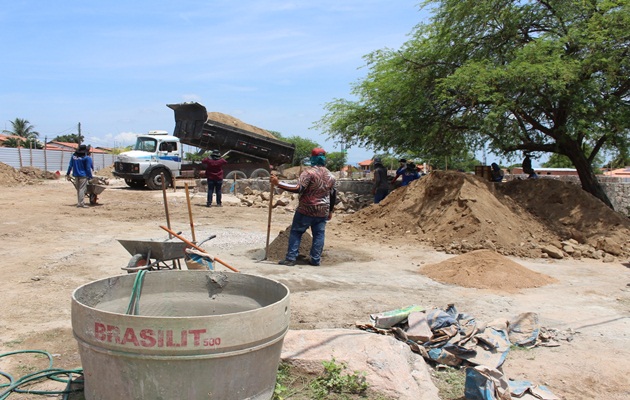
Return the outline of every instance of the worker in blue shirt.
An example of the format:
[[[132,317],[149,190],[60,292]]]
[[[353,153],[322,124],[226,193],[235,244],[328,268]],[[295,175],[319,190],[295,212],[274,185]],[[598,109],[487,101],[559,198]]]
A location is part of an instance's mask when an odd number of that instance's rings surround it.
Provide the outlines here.
[[[70,160],[66,176],[66,180],[71,180],[70,176],[71,172],[74,179],[74,185],[77,191],[77,208],[87,208],[88,206],[84,202],[88,181],[93,177],[92,175],[93,165],[91,157],[89,155],[89,148],[85,145],[80,145],[79,147]]]
[[[416,165],[412,162],[408,162],[404,171],[402,174],[402,181],[401,186],[406,186],[413,181],[420,178],[420,174],[418,173]]]
[[[407,160],[405,159],[400,159],[399,162],[399,167],[396,171],[396,175],[395,176],[392,180],[391,183],[394,184],[398,178],[399,176],[403,175],[404,171],[406,170],[406,166]]]

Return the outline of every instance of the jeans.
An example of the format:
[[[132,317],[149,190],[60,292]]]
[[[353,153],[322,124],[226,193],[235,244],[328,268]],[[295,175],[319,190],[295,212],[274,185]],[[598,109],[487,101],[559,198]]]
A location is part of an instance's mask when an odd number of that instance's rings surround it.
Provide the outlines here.
[[[222,204],[222,184],[223,180],[213,180],[207,179],[207,205],[211,205],[212,203],[213,192],[216,192],[216,202],[218,205]]]
[[[290,260],[296,260],[298,255],[302,236],[306,230],[310,227],[312,232],[312,246],[310,250],[311,264],[320,264],[321,256],[323,250],[325,238],[325,228],[327,220],[327,217],[313,217],[302,214],[296,211],[292,223],[289,238],[288,250],[285,259]]]
[[[374,196],[374,204],[377,204],[382,200],[388,195],[389,191],[388,189],[376,189]]]

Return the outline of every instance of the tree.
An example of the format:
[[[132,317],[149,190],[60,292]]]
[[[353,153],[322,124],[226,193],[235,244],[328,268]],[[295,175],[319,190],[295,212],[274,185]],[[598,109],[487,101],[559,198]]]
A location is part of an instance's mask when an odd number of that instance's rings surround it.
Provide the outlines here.
[[[555,153],[551,155],[547,161],[541,164],[543,168],[573,168],[573,164],[569,158],[563,155]]]
[[[10,137],[6,139],[6,140],[2,142],[2,146],[5,147],[15,148],[20,147],[25,147],[25,143],[23,139],[13,136],[15,137]]]
[[[287,142],[295,145],[295,151],[292,165],[295,166],[300,165],[302,160],[311,156],[311,151],[315,148],[320,146],[317,143],[309,139],[304,138],[297,136],[292,136],[287,138],[282,138]]]
[[[380,149],[392,147],[395,151],[416,150],[433,158],[466,148],[478,149],[485,145],[496,155],[516,155],[523,151],[560,154],[569,158],[578,172],[583,188],[611,207],[610,202],[596,178],[592,164],[600,151],[614,149],[627,142],[630,127],[630,0],[430,0],[436,7],[430,24],[417,26],[410,40],[399,50],[378,50],[365,57],[370,71],[366,78],[353,86],[352,93],[358,97],[357,101],[337,99],[326,105],[327,112],[318,123],[331,137]]]
[[[82,144],[85,138],[83,135],[79,134],[69,134],[67,135],[60,135],[53,139],[55,141],[70,143]]]
[[[346,153],[342,152],[328,152],[326,156],[326,167],[331,171],[339,171],[345,166],[347,161],[347,157]]]
[[[3,134],[14,136],[18,136],[25,141],[32,140],[36,140],[39,136],[39,132],[35,131],[34,125],[33,127],[28,120],[24,119],[16,118],[15,120],[10,122],[12,126],[12,130],[3,130]]]

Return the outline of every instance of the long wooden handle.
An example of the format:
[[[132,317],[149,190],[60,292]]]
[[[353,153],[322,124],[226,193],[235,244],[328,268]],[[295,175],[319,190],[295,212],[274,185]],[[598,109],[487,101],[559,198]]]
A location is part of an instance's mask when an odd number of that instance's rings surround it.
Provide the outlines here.
[[[269,204],[268,219],[267,234],[266,241],[265,260],[269,259],[268,258],[269,248],[270,235],[271,225],[272,214],[273,204],[274,186],[273,183],[270,182],[270,195]]]
[[[207,252],[203,249],[194,244],[170,229],[164,226],[160,226],[160,228],[166,231],[171,235],[179,239],[191,247],[196,249],[202,252],[206,253]],[[216,257],[213,257],[215,261],[216,261],[235,272],[240,272],[240,271],[233,267]]]
[[[192,240],[193,242],[197,242],[196,241],[193,218],[192,214],[190,197],[189,194],[189,188],[188,183],[185,183],[185,190],[187,202],[189,218],[191,230]]]
[[[171,226],[170,221],[170,217],[169,213],[167,197],[166,192],[166,187],[165,174],[161,173],[162,188],[164,205],[166,217],[167,225],[170,231]]]

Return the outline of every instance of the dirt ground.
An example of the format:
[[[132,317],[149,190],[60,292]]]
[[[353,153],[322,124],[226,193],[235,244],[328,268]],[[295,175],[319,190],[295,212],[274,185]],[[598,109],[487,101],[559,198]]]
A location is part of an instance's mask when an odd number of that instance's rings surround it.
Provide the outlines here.
[[[370,314],[414,304],[444,308],[449,303],[482,321],[513,317],[523,312],[538,312],[542,326],[573,333],[571,341],[561,341],[559,346],[510,351],[503,369],[509,378],[542,383],[562,399],[629,399],[630,385],[627,376],[630,369],[630,264],[626,255],[627,237],[616,233],[627,228],[623,220],[616,228],[596,227],[599,234],[606,230],[623,250],[609,263],[587,257],[562,259],[542,258],[532,244],[532,236],[541,242],[561,245],[549,228],[518,208],[506,217],[511,229],[495,221],[497,236],[490,242],[501,251],[488,257],[479,257],[478,253],[448,254],[435,248],[446,249],[453,240],[461,242],[460,232],[476,245],[471,250],[488,249],[481,236],[493,237],[489,227],[472,228],[477,221],[494,217],[474,208],[482,194],[472,181],[461,185],[464,197],[451,204],[433,186],[393,192],[383,204],[369,207],[353,215],[336,215],[327,227],[326,248],[320,268],[302,263],[295,267],[279,266],[274,259],[264,260],[268,223],[268,208],[241,207],[234,195],[225,195],[223,208],[205,208],[205,193],[192,194],[192,208],[197,242],[214,233],[218,236],[202,246],[244,273],[264,276],[284,282],[291,290],[291,329],[355,328],[355,322],[367,322]],[[116,180],[101,194],[98,205],[84,209],[77,208],[74,186],[64,180],[20,181],[10,186],[0,185],[0,269],[0,353],[29,349],[42,349],[54,354],[55,368],[80,368],[77,346],[71,332],[70,299],[74,289],[90,281],[121,274],[131,256],[116,239],[167,239],[167,234],[158,225],[167,225],[162,192],[129,189]],[[188,238],[192,237],[184,189],[167,192],[171,228]],[[500,285],[463,285],[465,281],[482,283],[504,272],[506,267],[514,272],[503,275],[502,282],[514,276],[536,277],[532,284],[519,287]],[[271,243],[291,223],[292,211],[275,208],[272,214]],[[474,272],[493,271],[453,283],[445,269],[462,264],[462,256],[466,267],[474,266]],[[0,370],[9,370],[18,375],[28,369],[28,361],[0,358]],[[449,231],[438,223],[440,215],[463,223]],[[412,190],[416,200],[428,195],[438,204],[431,208],[412,202]],[[567,219],[585,220],[568,212],[563,226],[570,238],[572,228]],[[523,240],[520,229],[531,222],[533,231]],[[400,218],[413,222],[414,229],[403,227]],[[586,223],[581,232],[596,228]],[[488,229],[479,237],[478,229]]]

